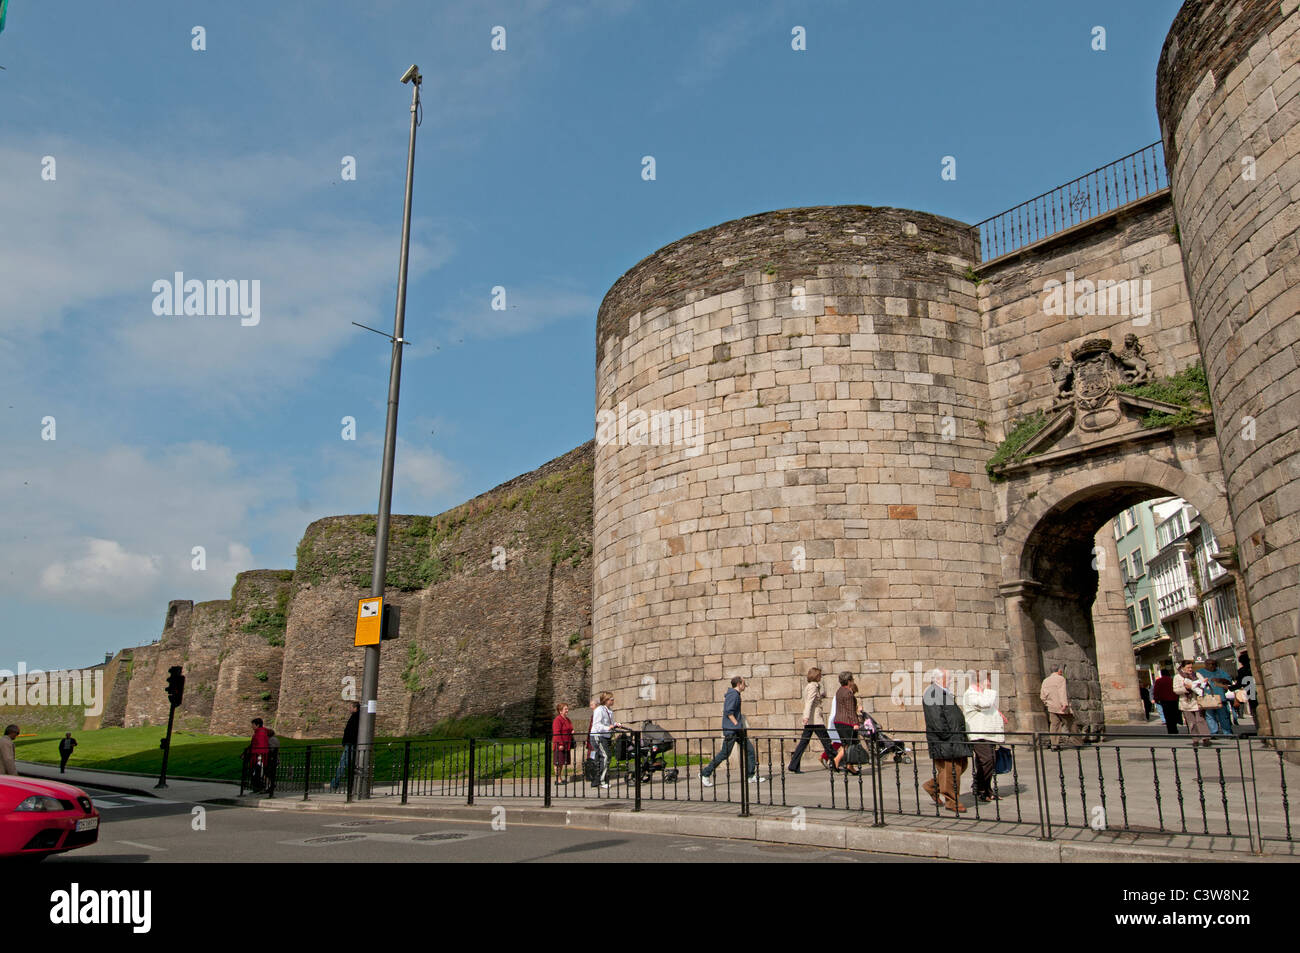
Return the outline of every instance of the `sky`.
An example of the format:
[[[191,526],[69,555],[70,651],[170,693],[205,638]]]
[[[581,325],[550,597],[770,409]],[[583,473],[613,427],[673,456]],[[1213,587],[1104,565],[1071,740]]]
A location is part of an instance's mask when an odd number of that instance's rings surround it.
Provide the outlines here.
[[[411,92],[398,79],[415,62],[424,76],[414,175],[413,217],[393,512],[436,514],[584,443],[594,434],[595,316],[602,297],[622,273],[658,248],[701,228],[771,209],[834,204],[896,205],[975,223],[1159,139],[1154,72],[1179,1],[999,2],[524,0],[514,2],[222,3],[11,0],[0,47],[0,442],[0,669],[76,667],[159,637],[169,599],[226,599],[237,571],[291,567],[305,526],[323,516],[377,510],[390,344],[350,322],[391,331],[396,295]],[[241,314],[160,314],[155,282],[186,279],[258,282],[258,309]],[[944,156],[956,159],[956,179],[941,178]]]

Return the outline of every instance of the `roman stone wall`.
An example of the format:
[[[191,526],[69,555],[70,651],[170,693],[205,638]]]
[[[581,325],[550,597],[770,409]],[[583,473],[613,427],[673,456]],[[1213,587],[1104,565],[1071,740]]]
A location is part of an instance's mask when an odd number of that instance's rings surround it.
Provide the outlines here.
[[[213,734],[247,734],[253,717],[260,717],[269,722],[276,709],[284,651],[284,636],[293,572],[281,570],[254,570],[238,574],[232,592],[226,630],[221,643],[220,666],[213,697],[209,729]]]
[[[555,701],[585,706],[590,631],[591,553],[591,447],[590,443],[436,517],[394,516],[386,599],[402,607],[401,637],[382,645],[377,735],[426,733],[441,719],[474,715],[499,716],[510,733],[524,734],[548,728]],[[279,730],[301,737],[339,735],[346,720],[349,700],[360,695],[365,650],[353,646],[357,600],[368,595],[374,543],[374,517],[332,517],[309,526],[301,547],[287,629],[284,677],[275,722]]]
[[[1230,504],[1260,657],[1254,670],[1262,675],[1275,734],[1300,734],[1300,688],[1296,663],[1300,644],[1300,338],[1300,59],[1300,4],[1295,0],[1191,0],[1182,7],[1165,42],[1157,74],[1157,102],[1197,329],[1205,356]]]
[[[597,414],[680,410],[703,415],[697,439],[653,446],[633,424],[598,434],[596,456],[593,690],[614,690],[621,720],[655,719],[670,728],[715,728],[727,677],[740,673],[750,681],[744,705],[754,727],[797,727],[806,667],[855,671],[867,706],[895,728],[921,725],[920,684],[906,686],[910,697],[892,699],[895,672],[940,665],[963,669],[995,666],[1006,645],[994,591],[998,574],[992,495],[984,466],[989,451],[976,423],[990,416],[980,320],[971,273],[975,252],[971,230],[960,223],[913,211],[847,206],[769,212],[717,226],[671,244],[633,267],[607,294],[598,316]]]

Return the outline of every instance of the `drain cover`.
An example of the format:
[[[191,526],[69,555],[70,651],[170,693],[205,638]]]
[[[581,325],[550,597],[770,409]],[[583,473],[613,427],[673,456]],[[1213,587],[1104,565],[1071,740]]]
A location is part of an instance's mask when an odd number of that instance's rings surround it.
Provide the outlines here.
[[[339,834],[316,837],[307,839],[302,843],[309,844],[324,844],[360,840],[365,839],[367,835],[361,834]]]
[[[342,828],[355,828],[374,825],[390,824],[394,822],[390,820],[376,819],[370,819],[368,820],[359,820],[344,822],[330,826]]]
[[[442,833],[433,833],[418,835],[413,838],[414,841],[424,842],[435,841],[447,841],[464,839],[470,836],[466,833],[454,832],[446,832]]]

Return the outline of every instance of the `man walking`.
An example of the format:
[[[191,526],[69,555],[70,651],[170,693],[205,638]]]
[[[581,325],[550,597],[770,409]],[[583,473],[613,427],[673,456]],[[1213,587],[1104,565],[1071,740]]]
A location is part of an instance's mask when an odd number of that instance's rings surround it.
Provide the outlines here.
[[[18,775],[17,771],[14,741],[19,735],[19,726],[15,724],[10,724],[5,729],[3,736],[0,736],[0,775]]]
[[[1040,692],[1040,698],[1047,710],[1051,735],[1051,750],[1060,750],[1063,736],[1068,737],[1073,731],[1073,715],[1068,697],[1067,684],[1064,674],[1065,666],[1059,663],[1053,666],[1052,674],[1042,681]],[[1078,743],[1066,741],[1074,747]]]
[[[757,755],[754,744],[747,737],[745,721],[741,713],[741,693],[747,688],[744,678],[738,675],[731,679],[731,686],[724,698],[722,723],[723,743],[721,750],[701,772],[701,780],[704,787],[713,787],[712,775],[718,765],[727,760],[738,738],[743,739],[744,745],[742,758],[744,770],[750,783],[764,783],[767,779],[757,775]]]
[[[60,740],[58,747],[60,758],[60,774],[66,773],[66,766],[74,749],[78,743],[68,731],[63,739]]]
[[[960,803],[960,779],[967,766],[972,750],[967,740],[967,724],[963,714],[948,686],[949,674],[946,670],[935,670],[932,682],[923,693],[923,703],[927,745],[936,775],[921,786],[937,805],[942,797],[945,807],[956,812],[963,812],[967,809]]]
[[[343,735],[343,749],[340,760],[330,786],[331,793],[337,793],[345,772],[349,771],[355,754],[359,733],[359,719],[360,707],[359,703],[354,701],[351,705],[351,713],[345,727]]]

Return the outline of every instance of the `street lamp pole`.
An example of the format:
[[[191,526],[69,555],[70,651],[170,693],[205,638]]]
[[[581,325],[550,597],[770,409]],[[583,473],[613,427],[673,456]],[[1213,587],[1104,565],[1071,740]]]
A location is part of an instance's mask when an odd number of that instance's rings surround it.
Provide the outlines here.
[[[401,82],[413,84],[411,114],[398,288],[393,336],[383,462],[376,530],[376,545],[370,596],[382,598],[385,590],[391,504],[402,355],[408,267],[416,132],[420,118],[420,88],[422,79],[417,66],[412,65],[401,78]],[[357,793],[359,797],[369,798],[375,718],[378,708],[377,698],[380,656],[380,644],[365,646],[361,708],[358,729],[356,764],[359,770]]]

